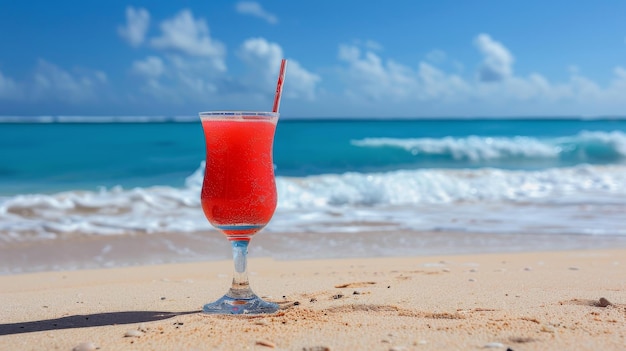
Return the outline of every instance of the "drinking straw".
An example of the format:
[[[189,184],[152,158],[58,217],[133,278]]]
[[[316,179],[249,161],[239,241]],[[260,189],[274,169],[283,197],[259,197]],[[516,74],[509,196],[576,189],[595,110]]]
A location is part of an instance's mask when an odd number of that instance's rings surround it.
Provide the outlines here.
[[[276,90],[273,107],[273,112],[279,112],[280,99],[281,99],[283,85],[285,73],[287,62],[287,60],[283,58],[281,61],[281,64],[278,78]]]

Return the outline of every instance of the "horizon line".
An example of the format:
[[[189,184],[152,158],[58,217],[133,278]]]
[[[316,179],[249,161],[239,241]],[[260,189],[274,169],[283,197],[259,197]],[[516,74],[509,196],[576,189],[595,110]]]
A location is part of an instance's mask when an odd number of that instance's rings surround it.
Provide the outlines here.
[[[199,122],[200,118],[195,115],[78,115],[32,115],[28,116],[12,115],[0,115],[0,123],[33,124],[56,123],[190,123]],[[285,116],[281,117],[281,121],[355,121],[359,120],[376,121],[440,120],[578,120],[582,121],[589,120],[626,120],[626,115],[595,115],[591,116],[579,115],[525,115],[491,116],[480,115],[468,116],[414,116],[410,117],[404,116],[344,116],[322,117],[318,116],[294,117]]]

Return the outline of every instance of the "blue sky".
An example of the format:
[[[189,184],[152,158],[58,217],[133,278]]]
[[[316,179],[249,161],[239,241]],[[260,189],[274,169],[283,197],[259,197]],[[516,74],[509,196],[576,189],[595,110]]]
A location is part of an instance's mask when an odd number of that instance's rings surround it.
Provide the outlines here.
[[[376,2],[323,0],[313,1],[115,1],[20,1],[0,0],[0,115],[193,115],[200,111],[220,109],[271,109],[274,87],[281,57],[289,59],[281,110],[285,117],[374,117],[626,115],[626,1],[421,1],[403,0]]]

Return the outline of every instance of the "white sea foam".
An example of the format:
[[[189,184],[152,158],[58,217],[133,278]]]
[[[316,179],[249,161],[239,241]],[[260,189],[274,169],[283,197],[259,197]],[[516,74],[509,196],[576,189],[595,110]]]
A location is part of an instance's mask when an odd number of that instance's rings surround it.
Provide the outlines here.
[[[360,147],[378,148],[385,147],[402,149],[414,155],[448,156],[456,160],[482,161],[486,160],[526,158],[537,159],[546,159],[564,157],[572,157],[580,159],[590,159],[608,157],[615,157],[626,158],[626,134],[620,131],[606,132],[583,131],[576,135],[565,137],[540,139],[532,137],[519,136],[515,137],[488,137],[480,136],[432,138],[368,138],[351,141],[353,145]]]
[[[369,206],[446,204],[460,202],[506,202],[517,203],[531,201],[546,203],[556,201],[557,197],[563,201],[578,199],[582,201],[594,201],[597,196],[601,201],[626,195],[626,168],[621,166],[580,166],[571,168],[552,169],[541,171],[511,171],[495,169],[461,170],[407,170],[373,174],[350,173],[339,175],[326,175],[301,178],[279,178],[278,185],[282,208],[303,208],[337,206]]]
[[[494,169],[462,170],[407,170],[384,173],[323,175],[300,178],[277,177],[279,204],[276,214],[266,230],[272,232],[352,232],[366,230],[380,230],[385,231],[402,229],[508,233],[562,233],[612,235],[626,235],[626,166],[578,166],[538,171],[510,171]],[[73,191],[54,194],[31,194],[0,198],[0,240],[18,241],[52,238],[62,235],[124,235],[134,233],[190,233],[212,229],[202,214],[199,198],[203,166],[186,180],[183,188],[159,187],[125,189],[118,187],[96,191]]]
[[[487,160],[513,156],[536,157],[556,157],[559,153],[559,148],[528,137],[518,137],[510,138],[469,136],[464,138],[445,137],[441,138],[415,138],[407,139],[385,138],[368,138],[353,141],[352,145],[368,147],[393,147],[405,149],[414,155],[424,154],[437,155],[451,155],[454,159]]]

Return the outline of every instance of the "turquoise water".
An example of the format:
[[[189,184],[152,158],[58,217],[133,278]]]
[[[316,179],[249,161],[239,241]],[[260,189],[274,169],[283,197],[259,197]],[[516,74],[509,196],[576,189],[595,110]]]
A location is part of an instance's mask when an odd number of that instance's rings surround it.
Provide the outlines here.
[[[199,124],[170,123],[164,124],[144,123],[140,124],[112,123],[84,124],[62,123],[51,124],[0,124],[0,147],[3,151],[0,157],[0,193],[9,194],[80,189],[95,189],[100,186],[122,185],[126,186],[173,185],[182,185],[185,178],[197,168],[203,156],[203,135]]]
[[[390,121],[368,120],[316,120],[306,121],[280,120],[277,130],[274,149],[274,159],[277,176],[303,177],[319,174],[354,172],[366,173],[407,169],[474,169],[484,167],[533,170],[573,166],[579,164],[624,164],[626,160],[626,120],[394,120]],[[0,123],[0,194],[9,195],[67,190],[94,190],[101,186],[142,187],[156,185],[183,186],[185,179],[197,169],[204,158],[204,142],[201,127],[199,123]]]

